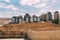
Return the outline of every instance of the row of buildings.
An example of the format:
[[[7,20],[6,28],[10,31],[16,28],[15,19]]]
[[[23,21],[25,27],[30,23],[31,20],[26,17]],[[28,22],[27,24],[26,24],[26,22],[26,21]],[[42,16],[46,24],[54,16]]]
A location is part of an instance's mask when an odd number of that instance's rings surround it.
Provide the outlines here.
[[[13,16],[12,19],[12,23],[20,23],[24,22],[29,23],[27,22],[31,23],[29,22],[35,22],[48,21],[52,21],[53,20],[52,15],[52,14],[53,13],[49,12],[45,14],[41,14],[41,16],[32,15],[34,16],[32,16],[27,13],[26,13],[23,18],[20,14],[20,16]],[[54,20],[58,20],[59,22],[59,13],[60,12],[56,11],[54,13]]]

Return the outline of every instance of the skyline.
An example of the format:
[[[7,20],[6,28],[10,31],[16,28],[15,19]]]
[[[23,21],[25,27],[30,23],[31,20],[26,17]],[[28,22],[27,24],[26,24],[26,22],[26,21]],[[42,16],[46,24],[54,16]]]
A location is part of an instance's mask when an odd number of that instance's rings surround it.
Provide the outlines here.
[[[60,13],[60,4],[59,6],[60,2],[59,3],[60,0],[0,0],[0,17],[9,17],[21,15],[25,15],[25,13],[29,13],[30,15],[34,15],[32,14],[37,15],[38,15],[46,13],[49,11],[50,13],[51,11],[53,15],[54,11],[59,11]]]

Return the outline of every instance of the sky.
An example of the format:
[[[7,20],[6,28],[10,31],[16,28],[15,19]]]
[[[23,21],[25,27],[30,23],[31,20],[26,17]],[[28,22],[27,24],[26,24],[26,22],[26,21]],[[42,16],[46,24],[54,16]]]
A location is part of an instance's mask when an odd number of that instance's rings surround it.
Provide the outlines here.
[[[30,15],[34,15],[41,16],[39,15],[44,14],[48,12],[52,12],[53,15],[55,11],[59,11],[60,13],[60,0],[0,0],[0,17],[8,17],[9,18],[13,16],[17,16],[22,15],[22,16],[26,14],[27,13],[29,13]]]

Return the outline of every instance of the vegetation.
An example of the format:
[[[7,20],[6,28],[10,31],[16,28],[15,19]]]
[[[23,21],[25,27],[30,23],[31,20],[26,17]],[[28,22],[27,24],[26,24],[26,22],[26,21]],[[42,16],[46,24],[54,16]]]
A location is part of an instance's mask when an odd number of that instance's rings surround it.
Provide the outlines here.
[[[59,24],[59,20],[53,20],[52,22],[56,24]]]
[[[37,22],[35,23],[29,23],[17,24],[11,24],[5,25],[1,27],[0,26],[0,31],[1,31],[6,34],[11,34],[16,35],[14,34],[24,35],[23,38],[25,36],[28,30],[28,29],[33,30],[40,31],[41,29],[41,31],[45,30],[43,31],[48,30],[60,30],[60,24],[54,24],[50,22]]]

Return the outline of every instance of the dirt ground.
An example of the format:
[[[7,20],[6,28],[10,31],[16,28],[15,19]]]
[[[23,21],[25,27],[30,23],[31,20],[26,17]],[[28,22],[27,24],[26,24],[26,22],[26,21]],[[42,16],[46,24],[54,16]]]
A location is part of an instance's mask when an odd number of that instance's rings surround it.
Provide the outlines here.
[[[51,32],[52,30],[60,30],[60,24],[54,24],[50,22],[23,23],[23,24],[8,24],[0,27],[0,33],[1,31],[7,34],[11,34],[14,31],[15,34],[23,33],[23,34],[26,34],[29,29],[33,31],[42,31],[42,32],[35,32],[35,33],[30,32],[32,33],[28,32],[28,35],[31,35],[32,38],[33,38],[33,40],[47,40],[50,39],[50,40],[60,40],[59,36],[60,37],[60,31],[59,32],[58,31]],[[46,31],[49,31],[49,32],[46,32]],[[37,34],[39,34],[38,36]],[[48,39],[45,39],[48,38]],[[43,31],[45,31],[43,32]],[[47,37],[45,38],[45,37]],[[37,38],[35,39],[35,38]],[[11,32],[12,31],[12,32]],[[29,33],[30,33],[30,34]],[[35,34],[35,35],[34,35]],[[48,34],[48,35],[47,34]],[[32,35],[33,35],[33,36]],[[30,36],[29,37],[30,37]]]

